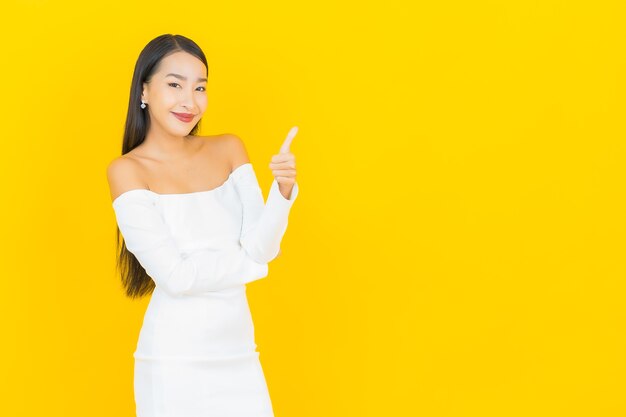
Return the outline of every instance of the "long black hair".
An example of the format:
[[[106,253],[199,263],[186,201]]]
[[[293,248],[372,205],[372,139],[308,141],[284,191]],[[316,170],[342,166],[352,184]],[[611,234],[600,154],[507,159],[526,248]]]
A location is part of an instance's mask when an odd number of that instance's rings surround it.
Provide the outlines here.
[[[144,141],[150,126],[149,112],[140,107],[143,88],[143,83],[151,80],[152,76],[157,70],[162,59],[176,52],[184,51],[200,59],[206,66],[208,76],[208,63],[202,50],[193,40],[181,35],[163,34],[150,41],[141,52],[136,62],[131,85],[129,103],[122,145],[122,156],[138,146]],[[117,269],[121,275],[121,280],[127,296],[131,298],[140,298],[145,295],[152,293],[155,287],[155,283],[146,272],[134,255],[127,249],[119,228],[117,226],[116,241],[118,250],[116,260]],[[188,133],[193,136],[199,130],[200,120]]]

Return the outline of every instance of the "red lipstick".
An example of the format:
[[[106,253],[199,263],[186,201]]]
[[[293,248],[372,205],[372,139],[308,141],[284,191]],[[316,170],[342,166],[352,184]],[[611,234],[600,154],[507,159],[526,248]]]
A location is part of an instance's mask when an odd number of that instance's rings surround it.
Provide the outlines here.
[[[195,117],[194,114],[188,113],[178,113],[172,112],[173,115],[180,120],[187,123],[192,121],[194,118]]]

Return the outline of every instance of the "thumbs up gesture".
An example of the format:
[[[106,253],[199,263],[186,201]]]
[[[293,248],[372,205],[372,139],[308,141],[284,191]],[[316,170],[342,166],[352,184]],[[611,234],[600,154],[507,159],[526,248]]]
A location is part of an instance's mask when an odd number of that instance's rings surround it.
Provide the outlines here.
[[[295,155],[290,152],[290,145],[298,130],[298,129],[295,125],[289,132],[281,147],[280,152],[272,156],[269,166],[275,178],[278,183],[281,194],[288,200],[291,196],[291,192],[296,181],[296,172]]]

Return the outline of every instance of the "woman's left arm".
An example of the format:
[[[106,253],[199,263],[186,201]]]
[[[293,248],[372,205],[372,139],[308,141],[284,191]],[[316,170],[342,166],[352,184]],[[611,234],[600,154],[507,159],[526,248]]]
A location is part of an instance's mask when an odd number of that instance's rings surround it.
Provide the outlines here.
[[[240,242],[244,249],[253,260],[260,263],[267,263],[276,258],[280,250],[280,245],[288,224],[288,218],[291,208],[299,193],[299,188],[297,182],[290,183],[291,191],[287,190],[289,196],[288,200],[281,192],[278,179],[274,179],[271,185],[267,200],[265,203],[252,163],[247,163],[234,171],[234,183],[241,200],[243,209],[243,215]]]

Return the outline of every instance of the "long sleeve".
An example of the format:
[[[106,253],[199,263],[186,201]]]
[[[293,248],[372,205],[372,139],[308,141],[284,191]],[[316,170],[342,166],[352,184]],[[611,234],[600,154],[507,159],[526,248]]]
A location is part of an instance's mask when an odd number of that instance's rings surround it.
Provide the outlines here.
[[[239,244],[220,250],[204,249],[196,250],[188,254],[180,252],[163,218],[155,205],[155,196],[147,190],[132,190],[119,196],[113,203],[117,223],[127,248],[137,259],[158,287],[175,296],[213,291],[250,282],[268,275],[268,263],[255,262]]]
[[[266,204],[254,170],[252,163],[246,163],[234,172],[235,187],[240,197],[243,207],[243,216],[240,243],[248,255],[258,263],[268,263],[278,255],[280,249],[280,245],[288,224],[288,216],[292,206],[297,197],[299,190],[297,181],[293,186],[290,199],[286,199],[280,192],[276,178],[272,182]]]

